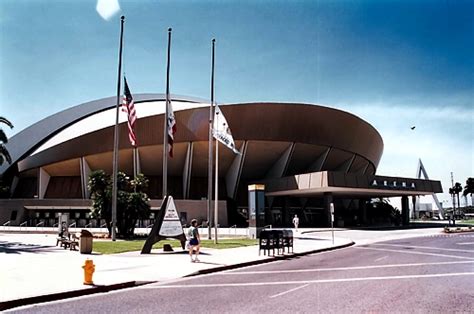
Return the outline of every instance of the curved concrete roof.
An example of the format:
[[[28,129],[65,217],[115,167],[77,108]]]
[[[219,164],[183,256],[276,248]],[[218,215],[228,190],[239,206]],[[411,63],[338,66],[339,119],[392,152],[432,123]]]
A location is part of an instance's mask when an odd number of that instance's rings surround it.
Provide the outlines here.
[[[0,175],[2,175],[11,168],[16,166],[18,161],[26,157],[34,151],[54,135],[71,125],[87,117],[99,112],[116,107],[116,96],[91,101],[69,108],[50,116],[34,124],[18,133],[11,138],[6,146],[12,158],[12,164],[3,164],[0,168]],[[166,100],[166,94],[134,94],[134,98],[135,102],[145,102],[161,100]],[[176,95],[171,95],[171,99],[186,102],[200,103],[209,101],[196,98]]]
[[[343,111],[316,105],[280,103],[248,103],[220,106],[231,128],[237,147],[241,147],[245,142],[249,143],[245,161],[244,178],[246,172],[250,175],[258,173],[264,174],[289,147],[293,145],[289,161],[290,173],[302,173],[306,171],[316,171],[320,168],[314,165],[319,157],[326,155],[325,166],[320,169],[335,170],[342,167],[359,173],[368,163],[372,165],[368,173],[374,173],[383,152],[383,142],[378,132],[367,122],[349,113]],[[94,158],[102,170],[109,168],[105,162],[98,163],[98,159],[109,159],[104,154],[112,153],[113,127],[111,126],[67,141],[25,158],[20,163],[19,170],[23,171],[83,157]],[[171,167],[176,166],[176,170],[170,169],[170,173],[181,175],[189,142],[194,144],[193,172],[205,175],[206,171],[209,108],[199,107],[175,112],[178,130],[175,136],[176,155],[170,163]],[[140,153],[145,161],[143,164],[152,174],[159,175],[161,158],[163,134],[163,113],[138,119],[136,130]],[[120,149],[126,154],[131,148],[128,141],[126,123],[121,123],[120,128]],[[227,169],[234,159],[233,154],[224,149],[221,153],[221,164]],[[148,164],[153,163],[152,170]]]
[[[219,150],[219,178],[225,178],[227,196],[233,199],[246,193],[245,187],[256,180],[277,178],[318,171],[341,171],[346,173],[374,175],[383,151],[383,140],[375,128],[365,121],[350,113],[318,105],[291,103],[239,103],[220,106],[231,129],[237,148],[242,151],[242,155],[237,155],[225,148]],[[112,113],[116,103],[115,96],[73,107],[51,116],[35,124],[12,137],[9,148],[14,160],[8,176],[20,172],[20,184],[27,184],[32,177],[41,180],[41,173],[55,178],[48,197],[53,197],[55,190],[62,190],[61,181],[64,176],[77,183],[90,171],[100,169],[111,172],[114,129],[108,118],[106,123],[100,118],[106,113]],[[168,174],[177,193],[185,198],[199,198],[205,195],[202,182],[208,172],[208,143],[209,109],[205,100],[176,96],[171,96],[178,108],[175,112],[177,127],[174,144],[174,157],[168,161]],[[139,146],[137,150],[139,171],[151,178],[155,198],[159,196],[156,192],[160,183],[158,179],[162,174],[163,131],[164,114],[154,110],[162,107],[166,96],[162,94],[134,94],[135,102],[147,109],[154,109],[139,117],[135,129]],[[127,173],[133,173],[133,151],[128,140],[127,123],[119,125],[119,169]],[[88,130],[80,129],[87,121],[100,128]],[[78,130],[76,137],[62,137],[71,130]]]

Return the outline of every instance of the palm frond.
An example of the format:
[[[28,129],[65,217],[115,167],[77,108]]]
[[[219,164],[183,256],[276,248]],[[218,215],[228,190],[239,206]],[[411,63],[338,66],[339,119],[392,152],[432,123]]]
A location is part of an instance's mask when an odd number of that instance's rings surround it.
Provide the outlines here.
[[[5,133],[1,128],[0,131],[0,142],[4,143],[8,143],[8,139]]]
[[[13,128],[14,127],[12,123],[7,119],[5,117],[1,117],[0,115],[0,123],[3,123],[7,125],[11,128]]]
[[[0,165],[2,165],[5,160],[10,164],[11,164],[12,160],[10,155],[8,151],[4,145],[2,144],[0,144],[0,156],[2,156],[2,160],[0,160]]]

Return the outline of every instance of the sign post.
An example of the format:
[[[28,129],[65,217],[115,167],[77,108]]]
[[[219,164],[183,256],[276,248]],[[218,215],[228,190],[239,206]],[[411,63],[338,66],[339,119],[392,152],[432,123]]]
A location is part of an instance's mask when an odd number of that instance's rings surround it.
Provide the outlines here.
[[[330,206],[331,222],[332,241],[333,246],[334,244],[334,205],[331,201]]]
[[[249,236],[252,238],[259,238],[260,232],[264,228],[265,222],[265,186],[262,184],[254,184],[248,186],[249,216]]]

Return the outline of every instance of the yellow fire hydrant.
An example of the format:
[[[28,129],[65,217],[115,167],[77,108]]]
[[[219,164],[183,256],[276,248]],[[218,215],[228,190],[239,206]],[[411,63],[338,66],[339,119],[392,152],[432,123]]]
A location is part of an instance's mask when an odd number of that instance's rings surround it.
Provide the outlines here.
[[[84,269],[84,284],[87,285],[93,285],[93,282],[92,277],[95,270],[95,265],[94,265],[92,260],[86,259],[84,266],[81,267]]]

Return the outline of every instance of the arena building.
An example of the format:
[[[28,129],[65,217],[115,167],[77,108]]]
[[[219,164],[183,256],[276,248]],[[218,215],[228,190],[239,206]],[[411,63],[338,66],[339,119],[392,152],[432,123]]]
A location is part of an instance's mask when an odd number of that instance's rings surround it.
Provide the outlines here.
[[[245,225],[248,212],[248,186],[252,184],[265,184],[265,221],[273,226],[288,227],[294,214],[299,214],[301,227],[327,226],[330,222],[329,204],[334,203],[336,224],[340,226],[366,224],[372,222],[367,207],[371,199],[382,197],[402,197],[402,215],[405,223],[409,218],[409,195],[415,201],[417,196],[443,192],[440,181],[380,176],[375,173],[383,152],[383,140],[375,128],[365,121],[348,112],[312,104],[284,103],[239,103],[220,106],[232,131],[236,146],[242,154],[236,154],[220,144],[218,168],[219,206],[219,222],[220,226]],[[102,168],[108,173],[112,172],[113,139],[116,97],[110,97],[72,107],[44,119],[13,136],[6,145],[13,159],[12,165],[5,164],[0,168],[3,184],[10,186],[10,194],[0,200],[0,223],[54,226],[59,214],[67,213],[77,226],[96,226],[102,223],[89,217],[91,202],[87,184],[89,173]],[[168,191],[174,198],[184,224],[194,217],[202,221],[207,219],[209,101],[172,95],[172,103],[177,123],[174,145],[174,156],[168,160]],[[121,114],[119,149],[119,170],[131,175],[135,167],[150,180],[148,191],[153,212],[159,209],[162,196],[163,128],[165,94],[139,94],[134,96],[138,119],[136,125],[138,148],[134,149],[129,143],[125,114]],[[140,222],[146,226],[154,220]]]

